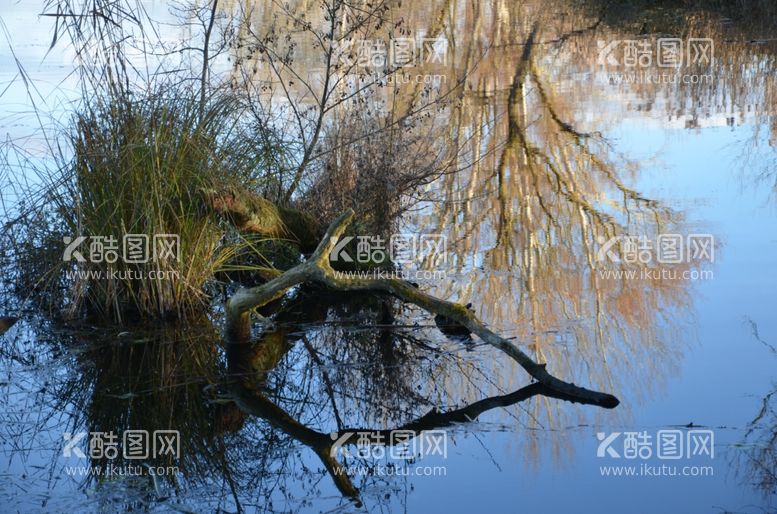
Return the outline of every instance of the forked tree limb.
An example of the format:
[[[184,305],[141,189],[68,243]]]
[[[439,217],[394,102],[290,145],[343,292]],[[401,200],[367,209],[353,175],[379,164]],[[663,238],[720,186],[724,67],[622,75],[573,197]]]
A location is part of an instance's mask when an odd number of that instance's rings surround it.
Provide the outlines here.
[[[486,343],[500,350],[518,363],[533,378],[559,396],[572,401],[614,409],[620,401],[613,395],[584,388],[557,378],[548,372],[545,364],[539,364],[513,343],[490,330],[470,311],[463,305],[439,299],[420,290],[409,282],[398,279],[364,278],[344,278],[337,275],[329,264],[328,255],[353,218],[353,210],[348,210],[336,219],[329,227],[315,251],[307,261],[296,266],[263,285],[239,290],[228,301],[226,310],[227,318],[226,338],[229,343],[239,343],[248,342],[250,338],[250,314],[252,310],[282,296],[288,289],[306,282],[317,282],[335,290],[348,291],[375,291],[391,294],[407,302],[412,303],[433,314],[438,314],[464,326]]]

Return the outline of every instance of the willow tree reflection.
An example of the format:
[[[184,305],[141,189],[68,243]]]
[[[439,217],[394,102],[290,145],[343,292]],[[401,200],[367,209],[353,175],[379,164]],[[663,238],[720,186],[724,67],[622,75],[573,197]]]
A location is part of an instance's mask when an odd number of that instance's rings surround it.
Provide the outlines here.
[[[658,268],[657,262],[611,262],[598,255],[603,242],[615,237],[630,236],[654,238],[661,232],[681,232],[682,215],[644,196],[628,185],[634,177],[635,163],[619,161],[599,134],[578,128],[574,107],[554,85],[543,64],[542,39],[548,37],[537,23],[527,34],[507,89],[502,94],[503,103],[496,101],[471,106],[470,122],[480,120],[476,138],[469,142],[469,155],[477,156],[471,169],[443,181],[432,214],[417,221],[417,226],[433,226],[455,243],[453,273],[457,281],[439,285],[443,296],[455,294],[479,307],[484,317],[529,344],[541,361],[566,363],[565,374],[585,373],[591,362],[604,363],[607,369],[597,385],[645,393],[667,370],[647,367],[659,354],[664,365],[672,363],[671,350],[663,314],[682,313],[690,304],[689,283],[667,280],[629,280],[606,276],[599,271],[630,271],[636,274]],[[698,264],[685,263],[669,266],[678,274]]]
[[[739,90],[737,79],[729,76],[724,84],[665,87],[622,84],[604,87],[598,82],[597,39],[629,38],[634,28],[625,20],[614,20],[596,1],[572,8],[568,2],[489,3],[445,0],[431,3],[379,4],[380,17],[352,32],[346,15],[333,33],[338,43],[401,37],[443,38],[450,42],[444,63],[423,62],[400,68],[335,62],[331,75],[336,82],[331,108],[323,108],[314,92],[320,88],[327,47],[311,36],[310,27],[327,27],[332,21],[326,11],[298,1],[286,5],[284,11],[267,18],[267,3],[257,1],[237,15],[244,31],[237,41],[272,46],[276,55],[290,55],[282,62],[237,49],[231,73],[236,87],[244,87],[268,110],[291,103],[302,113],[326,110],[332,116],[322,119],[321,151],[310,154],[309,187],[337,183],[333,212],[367,193],[358,185],[373,176],[396,177],[406,166],[442,174],[431,186],[419,180],[412,195],[382,196],[381,209],[396,215],[409,205],[415,209],[401,220],[414,231],[446,234],[453,250],[447,280],[428,284],[440,296],[469,301],[483,318],[527,344],[539,360],[565,367],[563,373],[589,378],[592,369],[601,364],[608,370],[596,376],[599,387],[620,389],[632,397],[648,394],[669,372],[685,344],[673,335],[692,311],[693,285],[689,280],[619,278],[602,272],[650,273],[666,268],[676,276],[699,269],[700,263],[612,262],[597,255],[603,244],[614,237],[643,237],[654,241],[658,233],[688,233],[684,215],[644,195],[636,186],[642,164],[617,154],[601,135],[610,126],[616,112],[632,108],[632,101],[677,118],[682,104],[704,104]],[[486,389],[495,394],[514,385],[518,370],[493,362],[486,373],[494,380]],[[299,28],[293,42],[272,40],[282,23]],[[463,384],[452,378],[443,385],[449,395],[467,396]],[[728,66],[747,62],[753,54],[730,49]],[[377,184],[367,181],[368,189],[402,191],[392,178]],[[354,140],[346,127],[354,125],[373,128]],[[675,27],[685,27],[694,13],[679,11]],[[686,33],[691,36],[710,26],[706,17]],[[418,75],[436,78],[426,82],[394,80]],[[395,147],[406,123],[410,136]],[[299,70],[316,70],[301,82]],[[425,269],[439,269],[440,262],[425,262]],[[460,365],[471,373],[481,372],[465,362]],[[295,126],[282,114],[278,123]],[[690,72],[717,72],[701,67]],[[297,102],[279,101],[279,94]]]

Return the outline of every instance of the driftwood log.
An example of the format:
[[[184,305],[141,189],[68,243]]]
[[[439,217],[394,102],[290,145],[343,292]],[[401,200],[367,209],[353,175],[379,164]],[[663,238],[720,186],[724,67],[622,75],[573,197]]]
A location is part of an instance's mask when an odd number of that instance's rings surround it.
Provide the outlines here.
[[[557,378],[548,372],[545,364],[539,364],[513,343],[490,330],[466,306],[442,300],[423,292],[409,282],[397,279],[357,278],[344,278],[336,274],[329,264],[329,254],[353,218],[354,212],[350,209],[332,222],[312,255],[304,262],[292,268],[266,283],[255,287],[239,289],[228,301],[226,311],[226,341],[231,344],[249,343],[251,331],[251,313],[255,308],[260,307],[280,297],[292,287],[308,282],[316,282],[334,290],[355,291],[372,291],[390,294],[406,302],[412,303],[435,315],[439,315],[462,325],[486,343],[500,350],[518,363],[528,374],[556,397],[575,402],[613,409],[620,401],[611,394],[591,390]]]

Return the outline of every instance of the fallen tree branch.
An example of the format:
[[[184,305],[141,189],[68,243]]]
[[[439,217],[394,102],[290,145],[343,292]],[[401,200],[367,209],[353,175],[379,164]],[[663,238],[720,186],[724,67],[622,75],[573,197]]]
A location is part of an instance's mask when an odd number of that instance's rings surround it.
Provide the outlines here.
[[[282,296],[288,289],[306,282],[317,282],[335,290],[366,291],[384,292],[416,305],[433,314],[441,315],[464,326],[486,343],[500,350],[518,363],[533,378],[560,397],[576,402],[600,406],[606,408],[615,408],[620,401],[613,395],[584,388],[557,378],[548,372],[545,364],[539,364],[513,343],[491,331],[465,306],[439,299],[422,291],[407,281],[396,279],[346,278],[337,276],[329,264],[329,254],[353,218],[353,211],[349,210],[337,218],[329,227],[324,237],[310,258],[263,285],[239,290],[228,301],[226,310],[227,318],[226,337],[228,343],[247,343],[250,339],[250,311]]]

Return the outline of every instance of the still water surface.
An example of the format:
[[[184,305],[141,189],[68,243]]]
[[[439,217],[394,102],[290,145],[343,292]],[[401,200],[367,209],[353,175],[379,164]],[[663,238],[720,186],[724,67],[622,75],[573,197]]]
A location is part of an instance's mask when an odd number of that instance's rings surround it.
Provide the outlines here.
[[[446,262],[424,262],[420,269],[445,271],[445,277],[422,282],[422,287],[444,298],[469,303],[492,328],[513,338],[558,376],[617,394],[622,404],[612,412],[539,396],[517,402],[507,399],[472,422],[444,421],[446,452],[406,464],[387,458],[349,469],[347,480],[360,490],[363,508],[347,500],[306,441],[308,428],[324,435],[347,426],[386,430],[417,420],[434,408],[443,413],[528,386],[527,374],[490,347],[448,339],[423,312],[383,297],[324,295],[312,289],[290,293],[273,326],[254,348],[222,349],[218,315],[189,330],[87,327],[70,334],[50,333],[44,321],[27,317],[3,336],[0,381],[2,404],[0,498],[13,512],[123,511],[129,508],[181,512],[248,511],[495,512],[776,512],[775,476],[777,328],[777,174],[774,167],[777,138],[773,24],[745,13],[734,20],[719,12],[642,9],[599,17],[598,3],[531,2],[405,2],[390,12],[415,34],[441,34],[451,41],[444,65],[420,66],[419,75],[433,75],[434,95],[463,82],[458,94],[422,126],[431,150],[444,152],[459,170],[423,187],[422,201],[403,218],[403,230],[447,235]],[[62,455],[63,432],[147,430],[174,425],[181,433],[181,473],[175,486],[163,479],[125,478],[100,484],[71,472],[88,461]],[[17,56],[38,84],[51,112],[58,113],[75,88],[65,52],[48,54],[49,28],[33,4],[4,1],[0,12]],[[634,67],[599,60],[600,43],[641,39],[655,46],[661,34],[712,40],[714,61],[681,64],[676,83],[628,83]],[[660,234],[711,235],[715,254],[689,262],[614,264],[598,253],[617,223],[628,228],[627,234],[655,242]],[[9,88],[3,98],[2,134],[16,140],[36,133],[30,98],[21,88]],[[658,431],[677,431],[685,444],[697,435],[711,435],[700,454],[669,460],[656,455]],[[427,86],[409,83],[377,92],[374,108],[410,106]],[[626,432],[647,434],[651,455],[626,459]],[[3,88],[17,77],[12,55],[0,51],[0,83]],[[516,70],[534,23],[540,27],[525,70],[516,83]],[[236,76],[248,64],[232,53],[223,68]],[[172,21],[165,5],[147,2],[152,17]],[[601,438],[620,433],[610,452],[597,457]],[[270,3],[259,2],[250,18],[260,28]],[[255,384],[235,392],[234,377],[250,373]],[[633,467],[640,476],[603,476],[619,466]],[[162,32],[171,42],[187,34],[167,24]],[[303,48],[298,62],[315,70],[315,57]],[[653,63],[636,71],[652,76],[665,71]],[[32,140],[29,151],[45,157],[46,149]],[[659,476],[661,465],[672,466],[677,476]]]

